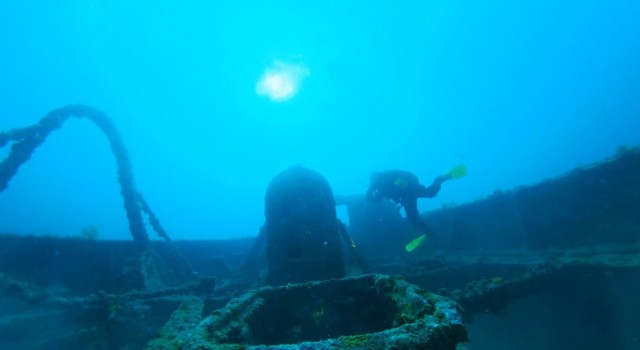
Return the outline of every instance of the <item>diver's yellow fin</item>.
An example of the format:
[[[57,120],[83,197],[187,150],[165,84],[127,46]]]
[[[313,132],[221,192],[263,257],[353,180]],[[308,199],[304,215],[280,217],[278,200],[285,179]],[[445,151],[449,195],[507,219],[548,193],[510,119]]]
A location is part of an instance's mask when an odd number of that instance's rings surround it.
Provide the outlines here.
[[[426,238],[426,234],[424,234],[419,237],[406,244],[405,249],[408,252],[410,252],[414,250],[422,244]]]
[[[445,175],[446,176],[451,178],[452,179],[458,179],[463,177],[467,175],[467,169],[465,165],[463,164],[459,164],[448,171]]]

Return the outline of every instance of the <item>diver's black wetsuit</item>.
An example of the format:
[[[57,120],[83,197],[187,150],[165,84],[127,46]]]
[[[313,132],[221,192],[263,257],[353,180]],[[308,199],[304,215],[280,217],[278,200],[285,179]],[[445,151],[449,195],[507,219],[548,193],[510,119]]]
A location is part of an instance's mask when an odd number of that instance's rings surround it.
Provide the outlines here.
[[[410,172],[401,170],[390,170],[376,173],[372,176],[370,185],[366,193],[366,197],[368,201],[380,201],[384,198],[390,199],[397,203],[401,204],[404,209],[407,219],[418,229],[426,234],[431,232],[428,226],[420,220],[417,205],[417,198],[432,198],[436,196],[441,188],[441,184],[448,179],[443,176],[439,176],[434,179],[432,184],[428,187],[420,184],[417,176]]]

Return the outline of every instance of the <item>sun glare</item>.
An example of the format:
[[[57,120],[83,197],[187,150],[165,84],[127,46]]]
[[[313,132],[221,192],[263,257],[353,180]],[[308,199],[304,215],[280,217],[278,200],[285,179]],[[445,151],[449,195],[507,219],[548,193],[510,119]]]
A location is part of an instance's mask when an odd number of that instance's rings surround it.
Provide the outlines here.
[[[309,75],[309,71],[302,63],[293,64],[280,61],[276,61],[262,75],[256,86],[256,93],[262,96],[266,96],[273,101],[280,102],[285,101],[293,97],[297,93],[304,78]]]

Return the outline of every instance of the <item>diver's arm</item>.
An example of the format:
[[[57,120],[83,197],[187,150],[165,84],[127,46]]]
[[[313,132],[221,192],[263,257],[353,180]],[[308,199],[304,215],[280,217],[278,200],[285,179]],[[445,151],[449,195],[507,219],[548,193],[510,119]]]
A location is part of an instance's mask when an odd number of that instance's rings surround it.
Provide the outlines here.
[[[366,195],[366,201],[373,202],[380,202],[382,201],[382,197],[381,193],[379,189],[375,184],[376,183],[372,183],[367,190]]]

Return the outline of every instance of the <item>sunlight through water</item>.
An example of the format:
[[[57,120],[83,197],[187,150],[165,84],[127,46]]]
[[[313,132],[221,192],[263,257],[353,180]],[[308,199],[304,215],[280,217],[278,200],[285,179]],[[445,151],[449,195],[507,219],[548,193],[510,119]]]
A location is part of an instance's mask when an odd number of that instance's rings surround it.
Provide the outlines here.
[[[297,93],[304,78],[310,74],[308,68],[301,63],[288,63],[280,61],[276,61],[263,73],[256,86],[256,92],[258,95],[265,96],[273,101],[278,102],[285,101],[293,97]]]

